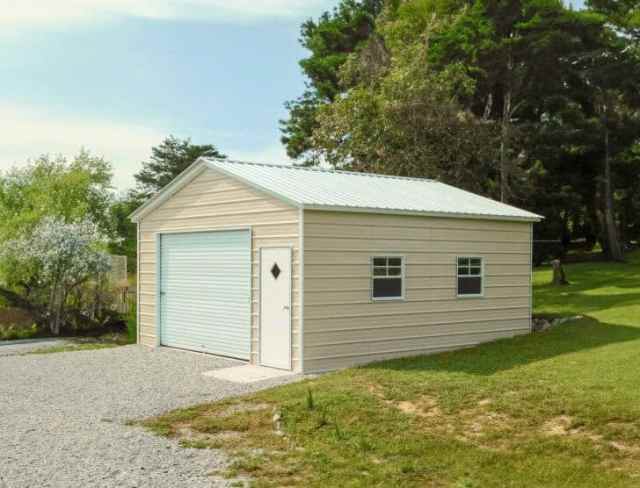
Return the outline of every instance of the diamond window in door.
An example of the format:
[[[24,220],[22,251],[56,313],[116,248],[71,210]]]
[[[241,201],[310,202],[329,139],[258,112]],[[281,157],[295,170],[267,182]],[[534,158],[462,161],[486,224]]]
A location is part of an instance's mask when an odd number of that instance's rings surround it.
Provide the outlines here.
[[[274,279],[278,279],[279,275],[281,274],[281,270],[277,264],[278,263],[274,263],[273,267],[271,269],[271,274],[273,275]]]

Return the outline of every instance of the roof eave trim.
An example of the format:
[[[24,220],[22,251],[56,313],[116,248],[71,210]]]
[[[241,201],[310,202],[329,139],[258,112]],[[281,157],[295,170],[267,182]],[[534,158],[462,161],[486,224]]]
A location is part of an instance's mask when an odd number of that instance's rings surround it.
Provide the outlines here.
[[[512,221],[534,223],[542,221],[545,217],[536,215],[531,217],[519,216],[511,216],[483,214],[453,213],[403,210],[363,207],[356,207],[327,205],[305,204],[303,210],[363,213],[400,215],[429,217],[486,220]]]
[[[171,182],[161,190],[151,197],[130,215],[129,218],[132,222],[138,223],[141,219],[166,201],[177,192],[206,169],[206,162],[203,158],[199,158],[193,163]]]

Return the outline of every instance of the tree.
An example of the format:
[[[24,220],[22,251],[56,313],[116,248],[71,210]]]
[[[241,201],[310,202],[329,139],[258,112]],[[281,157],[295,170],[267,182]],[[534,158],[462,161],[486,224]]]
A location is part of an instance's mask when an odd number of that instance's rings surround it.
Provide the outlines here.
[[[214,146],[209,144],[201,145],[192,144],[190,139],[182,140],[170,135],[159,145],[152,148],[152,155],[149,161],[142,163],[143,168],[134,176],[137,183],[137,191],[141,199],[147,198],[152,194],[159,191],[187,168],[201,156],[208,156],[216,158],[225,158],[226,156],[218,151]]]
[[[603,247],[610,258],[619,261],[623,259],[623,251],[620,239],[614,199],[615,189],[614,165],[638,142],[638,131],[640,120],[640,87],[636,81],[640,75],[640,64],[633,51],[629,49],[628,39],[614,30],[603,30],[593,50],[575,60],[581,84],[580,89],[585,111],[594,119],[599,142],[601,166],[600,178],[601,188],[601,225],[603,229]]]
[[[70,222],[88,219],[97,224],[102,232],[109,236],[113,235],[109,210],[112,198],[112,166],[102,158],[93,156],[88,151],[82,151],[70,161],[63,157],[52,158],[48,156],[43,156],[21,168],[14,168],[0,175],[0,242],[28,232],[41,222],[44,217],[51,216],[58,218],[65,222]]]
[[[312,133],[317,126],[316,115],[320,107],[335,100],[338,95],[344,92],[345,88],[340,82],[339,71],[350,53],[354,52],[372,33],[376,16],[383,10],[384,0],[344,0],[331,12],[325,12],[317,21],[309,20],[302,25],[300,44],[311,52],[310,56],[299,62],[303,72],[308,78],[307,88],[302,96],[285,104],[290,118],[281,121],[282,142],[286,146],[288,155],[293,158],[300,159],[309,158],[309,163],[317,163],[309,154]]]
[[[21,299],[19,303],[38,315],[39,320],[47,324],[52,334],[59,335],[62,326],[72,311],[69,306],[69,299],[72,292],[91,280],[100,281],[110,268],[110,258],[104,251],[108,240],[100,231],[97,225],[86,219],[75,223],[68,223],[59,218],[45,217],[29,232],[22,237],[4,243],[0,255],[0,261],[8,287],[0,289],[0,294],[11,300],[17,292]]]
[[[640,6],[636,0],[589,0],[588,5],[595,11],[605,15],[612,25],[627,37],[635,42],[634,48],[638,49],[640,41]]]
[[[638,41],[638,3],[634,0],[591,0],[589,9],[574,12],[559,0],[389,0],[367,24],[371,29],[350,48],[340,63],[321,63],[323,85],[314,77],[303,103],[288,107],[301,124],[284,143],[311,162],[327,161],[335,166],[391,174],[432,177],[530,209],[548,217],[536,227],[536,236],[568,245],[573,238],[584,237],[588,247],[599,241],[609,258],[620,259],[621,236],[637,236],[640,229],[638,186],[640,169],[640,61]]]
[[[116,197],[110,208],[110,215],[117,238],[110,242],[108,248],[111,253],[118,255],[123,255],[127,257],[127,266],[128,270],[136,270],[137,264],[136,260],[137,254],[137,228],[135,223],[131,222],[130,215],[144,203],[144,199],[139,194],[134,191],[130,191],[125,194]]]
[[[431,70],[428,58],[428,43],[421,40],[409,48],[405,45],[402,50],[385,52],[383,46],[371,47],[379,55],[373,55],[371,49],[364,49],[347,63],[342,74],[360,82],[338,101],[322,108],[318,116],[319,127],[314,133],[314,146],[326,160],[335,166],[365,171],[407,176],[436,178],[475,191],[486,192],[495,152],[493,148],[496,138],[495,127],[482,121],[466,110],[456,100],[473,92],[474,83],[458,65],[452,65],[441,71]],[[370,44],[382,42],[372,38]],[[361,55],[367,60],[363,64]]]

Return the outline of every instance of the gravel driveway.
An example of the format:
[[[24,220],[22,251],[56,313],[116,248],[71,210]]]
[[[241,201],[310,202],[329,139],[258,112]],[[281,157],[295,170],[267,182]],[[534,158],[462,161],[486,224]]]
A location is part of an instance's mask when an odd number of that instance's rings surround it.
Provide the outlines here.
[[[175,408],[253,391],[292,380],[291,376],[250,384],[238,384],[202,376],[202,372],[241,364],[236,361],[162,348],[152,353],[134,345],[112,349],[39,355],[0,357],[0,488],[151,487],[173,488],[226,486],[225,482],[211,475],[212,471],[224,466],[225,458],[216,451],[184,449],[171,440],[155,436],[140,428],[125,425],[126,420],[144,418]]]

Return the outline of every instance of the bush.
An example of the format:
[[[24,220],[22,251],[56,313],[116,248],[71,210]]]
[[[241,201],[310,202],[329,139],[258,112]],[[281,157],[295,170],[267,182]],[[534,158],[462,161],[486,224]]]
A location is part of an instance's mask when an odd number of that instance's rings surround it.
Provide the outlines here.
[[[29,339],[37,337],[41,334],[41,330],[35,323],[28,326],[13,324],[4,325],[0,325],[0,340],[12,340]]]
[[[5,243],[0,253],[0,267],[8,287],[0,289],[0,294],[13,305],[27,310],[36,317],[38,323],[49,328],[52,334],[59,335],[63,328],[71,329],[96,328],[119,320],[111,305],[114,295],[107,275],[112,261],[103,250],[106,246],[106,239],[94,223],[85,220],[75,223],[67,223],[59,219],[46,217],[27,235]]]

